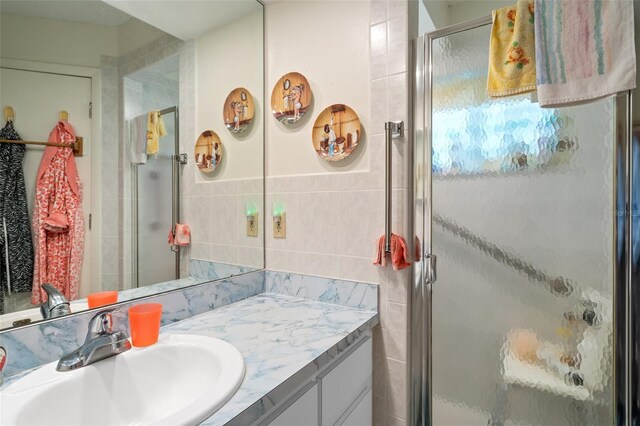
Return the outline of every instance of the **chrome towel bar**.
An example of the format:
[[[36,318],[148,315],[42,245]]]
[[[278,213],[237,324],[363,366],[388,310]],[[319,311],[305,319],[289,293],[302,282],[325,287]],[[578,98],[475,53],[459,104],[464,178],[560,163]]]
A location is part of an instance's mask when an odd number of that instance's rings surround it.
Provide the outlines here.
[[[404,121],[397,121],[393,122],[385,122],[385,249],[384,247],[386,253],[390,253],[391,249],[392,217],[392,143],[393,139],[398,139],[404,136]]]

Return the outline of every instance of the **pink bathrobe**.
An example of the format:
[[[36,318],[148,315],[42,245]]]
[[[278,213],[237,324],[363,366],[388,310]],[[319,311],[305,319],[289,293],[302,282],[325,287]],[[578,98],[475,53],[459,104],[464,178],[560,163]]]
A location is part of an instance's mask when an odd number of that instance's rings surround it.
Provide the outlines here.
[[[81,203],[82,199],[81,186],[72,150],[72,148],[47,146],[44,151],[37,175],[35,202],[32,223],[33,227],[35,250],[34,280],[31,303],[40,304],[46,301],[47,295],[41,288],[41,284],[48,283],[60,290],[68,300],[77,299],[84,248],[84,223]],[[49,136],[49,142],[73,144],[75,140],[75,131],[67,121],[59,121]]]

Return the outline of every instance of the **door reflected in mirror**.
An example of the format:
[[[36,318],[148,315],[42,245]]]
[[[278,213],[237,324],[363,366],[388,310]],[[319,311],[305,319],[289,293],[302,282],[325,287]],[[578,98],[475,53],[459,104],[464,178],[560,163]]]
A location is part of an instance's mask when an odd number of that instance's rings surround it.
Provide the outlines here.
[[[259,224],[247,232],[246,205],[255,206],[256,217],[264,218],[263,169],[264,135],[263,112],[263,6],[255,0],[157,2],[82,0],[77,2],[21,0],[0,3],[0,101],[4,114],[0,142],[0,331],[89,309],[88,295],[115,291],[120,302],[264,268],[264,226]],[[237,87],[245,88],[253,107],[251,124],[238,133],[227,131],[224,115],[226,96]],[[225,154],[217,157],[214,172],[204,173],[193,156],[199,134],[208,129],[218,135]],[[182,16],[203,16],[195,22]]]

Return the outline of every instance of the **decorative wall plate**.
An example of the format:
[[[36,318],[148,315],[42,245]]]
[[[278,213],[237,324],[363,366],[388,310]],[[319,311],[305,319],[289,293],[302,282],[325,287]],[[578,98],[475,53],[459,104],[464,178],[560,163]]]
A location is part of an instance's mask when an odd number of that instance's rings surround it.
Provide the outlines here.
[[[214,131],[206,130],[199,137],[196,142],[194,150],[194,156],[195,162],[199,170],[204,173],[211,173],[216,169],[222,160],[223,150],[222,144],[218,136]]]
[[[326,108],[320,113],[315,122],[312,133],[313,146],[318,155],[322,158],[328,161],[338,161],[348,157],[361,142],[362,134],[360,121],[354,110],[343,104],[335,104]]]
[[[240,133],[246,130],[254,118],[255,110],[254,108],[253,97],[247,89],[241,87],[233,90],[226,98],[223,109],[223,116],[227,129],[233,133]]]
[[[312,98],[312,92],[308,81],[302,74],[295,72],[291,72],[281,77],[275,85],[272,92],[271,99],[272,112],[279,121],[285,124],[294,123],[304,116],[310,106]]]

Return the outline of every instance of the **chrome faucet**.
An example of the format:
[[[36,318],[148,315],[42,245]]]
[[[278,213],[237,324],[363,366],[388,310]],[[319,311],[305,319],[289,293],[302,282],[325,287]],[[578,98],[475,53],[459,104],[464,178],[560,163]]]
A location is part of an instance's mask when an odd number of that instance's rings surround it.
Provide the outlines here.
[[[114,309],[99,311],[89,322],[87,335],[84,344],[74,351],[63,356],[59,361],[56,370],[61,372],[73,370],[86,366],[99,361],[125,352],[131,348],[126,331],[113,331],[113,324],[112,313]]]
[[[47,302],[40,306],[40,310],[43,317],[45,319],[55,318],[61,316],[71,313],[70,305],[69,302],[60,291],[50,284],[45,283],[41,286],[48,296]]]

